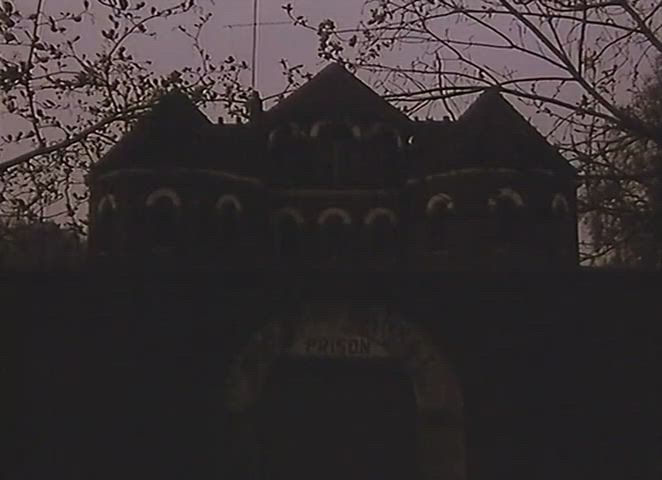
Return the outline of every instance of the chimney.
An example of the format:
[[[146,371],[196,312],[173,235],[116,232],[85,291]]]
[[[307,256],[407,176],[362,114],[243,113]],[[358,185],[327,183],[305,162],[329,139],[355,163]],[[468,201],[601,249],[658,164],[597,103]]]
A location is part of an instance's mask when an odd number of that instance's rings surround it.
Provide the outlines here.
[[[261,119],[263,112],[263,108],[262,101],[257,91],[253,90],[249,95],[247,102],[247,112],[250,123],[256,123]]]

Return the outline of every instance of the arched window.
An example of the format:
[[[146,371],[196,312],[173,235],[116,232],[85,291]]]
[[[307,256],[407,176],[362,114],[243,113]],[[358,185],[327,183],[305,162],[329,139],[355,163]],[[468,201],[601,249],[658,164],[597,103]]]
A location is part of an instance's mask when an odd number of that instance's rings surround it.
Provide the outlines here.
[[[103,254],[107,254],[112,251],[116,240],[117,228],[116,230],[117,214],[117,206],[115,198],[111,193],[101,198],[97,205],[95,222],[96,232],[96,248],[98,253]]]
[[[443,193],[439,193],[430,198],[426,207],[428,242],[432,251],[437,252],[441,252],[446,250],[448,246],[449,228],[449,219],[455,208],[452,198],[448,195]]]
[[[335,186],[344,182],[347,178],[350,167],[348,163],[352,156],[352,152],[356,145],[355,133],[349,124],[341,122],[322,121],[314,124],[311,129],[311,138],[316,144],[318,151],[318,175],[320,183]]]
[[[296,123],[291,123],[286,125],[277,127],[270,131],[268,137],[268,149],[275,152],[279,152],[283,150],[289,150],[292,146],[300,141],[304,137],[304,133]]]
[[[159,189],[150,194],[146,201],[146,218],[147,240],[149,248],[156,253],[164,253],[171,252],[176,249],[181,217],[181,201],[178,195],[172,189]]]
[[[565,216],[569,213],[569,205],[567,199],[562,193],[558,193],[554,195],[551,203],[551,207],[552,215],[556,218],[561,218]]]
[[[542,242],[548,246],[548,256],[552,259],[560,256],[565,257],[569,250],[567,241],[568,241],[566,225],[570,209],[567,198],[562,193],[556,193],[553,197],[550,205],[549,218],[549,224],[544,233],[546,237]]]
[[[337,260],[342,257],[347,253],[349,242],[349,229],[351,225],[351,218],[347,212],[343,210],[335,208],[331,208],[322,212],[319,217],[318,221],[320,232],[320,242],[322,257],[329,260]]]
[[[303,219],[300,213],[292,209],[282,209],[276,214],[274,222],[275,244],[277,257],[286,260],[295,260],[301,255],[301,227],[303,224]]]
[[[401,135],[396,129],[380,123],[373,125],[365,136],[368,139],[373,140],[375,144],[383,148],[385,152],[396,152],[402,149],[404,144]]]
[[[500,190],[498,195],[489,201],[489,207],[495,216],[497,241],[503,245],[510,245],[517,242],[524,233],[523,229],[524,223],[524,203],[520,194],[509,188],[505,188]]]
[[[370,211],[365,218],[365,222],[368,243],[367,246],[372,255],[378,257],[384,257],[394,255],[397,245],[396,237],[397,233],[396,227],[397,223],[397,218],[393,211],[382,208],[378,208]]]
[[[321,121],[312,125],[310,133],[311,138],[324,142],[331,142],[354,139],[357,134],[360,134],[360,130],[354,129],[349,125],[343,122]]]
[[[285,125],[279,126],[270,131],[267,140],[268,149],[272,157],[273,161],[271,165],[271,175],[276,183],[285,185],[294,184],[305,182],[307,173],[309,174],[311,163],[311,158],[309,141],[308,132],[304,132],[298,124],[294,123],[290,123]]]
[[[378,123],[371,127],[365,136],[365,140],[368,147],[368,154],[373,158],[375,174],[379,174],[384,182],[388,185],[396,184],[400,176],[400,153],[403,148],[403,141],[399,132],[395,129],[384,124]]]
[[[292,136],[290,130],[286,127],[280,127],[270,131],[267,138],[267,146],[269,151],[278,154],[283,150],[284,150],[291,144],[292,140]]]
[[[241,205],[237,198],[233,195],[224,195],[216,202],[217,222],[217,231],[218,245],[221,250],[225,251],[236,247],[239,241],[240,233],[240,219],[242,211]]]

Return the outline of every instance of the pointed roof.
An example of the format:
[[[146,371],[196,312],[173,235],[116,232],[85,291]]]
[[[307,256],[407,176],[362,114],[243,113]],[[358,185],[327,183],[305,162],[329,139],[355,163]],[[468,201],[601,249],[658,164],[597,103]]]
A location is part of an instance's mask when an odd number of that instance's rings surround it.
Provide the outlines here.
[[[294,121],[314,121],[322,119],[338,119],[351,118],[356,120],[383,121],[398,123],[409,123],[409,118],[389,103],[363,82],[338,63],[334,62],[328,65],[302,86],[265,113],[268,122],[275,123]]]
[[[500,93],[498,88],[492,88],[485,91],[464,113],[459,119],[465,138],[462,149],[468,157],[481,159],[485,166],[495,166],[522,169],[547,169],[575,175],[575,170],[558,152]]]
[[[129,132],[121,138],[98,163],[93,166],[93,174],[118,168],[144,167],[190,161],[191,155],[191,150],[194,146],[196,137],[207,127],[212,125],[206,117],[184,93],[178,90],[174,90],[163,95],[157,100],[149,111],[141,117]]]
[[[161,96],[153,107],[152,111],[154,115],[173,120],[175,116],[179,126],[182,119],[186,120],[188,124],[196,125],[209,124],[209,122],[205,115],[201,112],[189,97],[179,89],[175,89]]]

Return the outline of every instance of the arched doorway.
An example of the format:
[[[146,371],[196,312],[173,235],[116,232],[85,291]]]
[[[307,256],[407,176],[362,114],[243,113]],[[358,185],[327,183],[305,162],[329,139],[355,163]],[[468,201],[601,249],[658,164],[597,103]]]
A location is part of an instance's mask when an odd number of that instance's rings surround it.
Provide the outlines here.
[[[260,478],[264,480],[280,479],[299,480],[314,478],[318,480],[379,478],[385,480],[394,479],[416,479],[416,399],[410,375],[391,360],[374,360],[316,359],[295,357],[279,359],[274,365],[264,387],[259,406],[258,435],[261,453]]]
[[[240,350],[226,380],[225,405],[229,413],[228,435],[232,440],[228,456],[244,478],[257,479],[317,477],[382,478],[419,478],[423,480],[465,480],[465,453],[461,389],[454,372],[437,345],[421,325],[406,320],[396,312],[365,304],[347,304],[341,301],[316,301],[303,304],[299,315],[289,312],[264,323]]]

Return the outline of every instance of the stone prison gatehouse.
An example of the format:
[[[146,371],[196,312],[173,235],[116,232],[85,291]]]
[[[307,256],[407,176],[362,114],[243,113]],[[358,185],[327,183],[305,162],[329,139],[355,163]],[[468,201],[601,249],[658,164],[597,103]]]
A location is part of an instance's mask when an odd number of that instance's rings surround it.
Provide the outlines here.
[[[5,452],[8,479],[165,479],[318,480],[659,479],[659,385],[660,305],[657,277],[578,267],[576,171],[496,90],[487,90],[457,120],[423,121],[409,119],[340,65],[331,64],[268,111],[255,94],[250,100],[250,122],[214,125],[181,92],[166,94],[90,172],[89,255],[87,268],[78,274],[3,279],[7,394],[4,399],[8,437]]]

